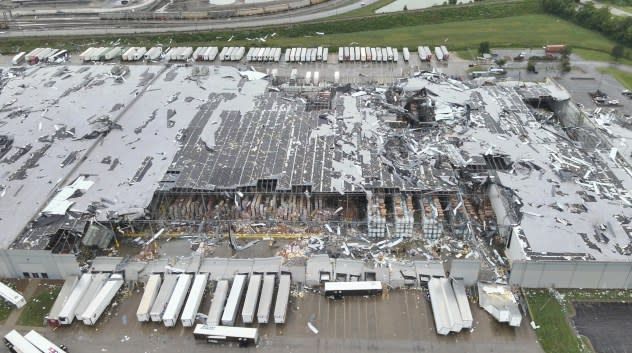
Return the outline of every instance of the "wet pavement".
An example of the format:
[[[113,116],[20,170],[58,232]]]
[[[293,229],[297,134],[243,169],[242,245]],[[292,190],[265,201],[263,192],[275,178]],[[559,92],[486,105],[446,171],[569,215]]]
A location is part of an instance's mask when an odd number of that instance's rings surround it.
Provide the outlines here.
[[[575,302],[574,305],[576,314],[573,320],[575,326],[579,333],[589,338],[596,353],[622,353],[632,351],[632,338],[629,334],[632,330],[632,321],[629,319],[632,314],[632,304],[628,303],[603,303]]]
[[[542,352],[532,331],[524,319],[522,326],[516,329],[498,323],[475,304],[471,304],[474,321],[474,329],[447,336],[438,336],[434,331],[434,322],[430,305],[422,291],[413,289],[392,291],[379,297],[353,297],[338,301],[329,300],[320,294],[304,291],[299,296],[291,296],[286,325],[253,325],[259,327],[261,340],[258,345],[244,351],[285,352],[514,352]],[[237,349],[236,345],[224,344],[215,347],[194,339],[191,328],[185,328],[180,325],[169,329],[157,323],[138,323],[135,314],[142,295],[142,291],[133,291],[126,294],[107,310],[103,317],[95,327],[89,327],[75,321],[71,326],[57,329],[42,328],[40,332],[53,341],[67,345],[74,352],[187,352],[230,351]],[[205,313],[210,305],[210,295],[207,291],[199,311]],[[306,325],[309,319],[320,332],[314,334]],[[5,334],[11,327],[0,326],[0,333]],[[17,327],[23,334],[31,328]],[[238,320],[237,326],[244,325]]]

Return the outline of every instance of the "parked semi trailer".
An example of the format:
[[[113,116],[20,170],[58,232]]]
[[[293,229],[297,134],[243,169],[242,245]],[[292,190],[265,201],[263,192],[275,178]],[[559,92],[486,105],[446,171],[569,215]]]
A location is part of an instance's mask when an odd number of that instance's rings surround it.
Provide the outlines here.
[[[152,274],[149,278],[144,290],[142,298],[136,314],[139,322],[147,322],[151,320],[150,312],[153,305],[159,292],[162,283],[162,279],[160,274]]]
[[[0,296],[6,301],[19,308],[23,307],[26,303],[25,299],[22,295],[5,284],[0,281]]]
[[[76,310],[80,302],[85,295],[93,279],[92,275],[88,273],[83,273],[77,283],[74,287],[63,307],[59,313],[59,324],[64,325],[70,325],[74,320],[76,316]]]
[[[178,280],[168,304],[163,315],[162,320],[165,327],[174,327],[176,324],[181,310],[184,304],[187,295],[189,291],[192,279],[192,275],[188,274],[181,274],[178,279]]]
[[[123,284],[123,276],[119,274],[113,274],[104,285],[87,308],[83,315],[83,323],[90,326],[96,324],[102,314],[109,305]]]
[[[178,279],[178,274],[166,274],[162,284],[159,292],[151,308],[150,313],[151,321],[156,322],[161,321],[163,314],[170,299]]]
[[[47,323],[51,326],[56,327],[61,325],[60,319],[61,313],[64,307],[71,295],[78,282],[78,276],[70,276],[66,278],[61,289],[46,318]]]
[[[181,320],[183,327],[191,327],[195,324],[195,319],[197,315],[206,286],[208,279],[208,273],[202,274],[196,274],[189,295],[181,315]]]
[[[58,346],[39,333],[33,330],[30,331],[23,337],[42,352],[47,353],[67,353],[68,349],[62,345]]]
[[[287,310],[288,305],[289,301],[289,297],[291,281],[291,277],[287,274],[283,274],[280,278],[274,312],[274,319],[276,324],[284,324],[286,320]]]
[[[18,332],[16,330],[12,330],[4,336],[4,341],[5,345],[10,351],[18,353],[43,353],[32,344]]]
[[[263,284],[259,301],[257,315],[257,319],[258,323],[268,323],[269,319],[270,311],[272,305],[272,301],[274,292],[275,282],[275,275],[271,274],[268,274],[263,277]]]
[[[242,320],[244,324],[250,324],[254,322],[254,318],[256,314],[257,305],[259,300],[259,296],[261,287],[262,275],[258,274],[253,274],[250,278],[246,294],[242,311]]]
[[[78,321],[83,321],[83,314],[88,306],[92,300],[97,294],[103,286],[109,277],[109,274],[105,273],[100,273],[92,275],[92,280],[87,290],[84,295],[81,299],[75,310],[75,316]]]
[[[235,322],[237,314],[242,298],[243,291],[247,277],[247,275],[241,274],[237,274],[234,278],[230,293],[228,297],[221,320],[223,326],[233,326]]]
[[[206,324],[212,326],[216,326],[220,324],[222,315],[225,305],[228,294],[229,284],[228,280],[221,280],[217,282],[217,284],[213,296],[211,304],[207,318]]]

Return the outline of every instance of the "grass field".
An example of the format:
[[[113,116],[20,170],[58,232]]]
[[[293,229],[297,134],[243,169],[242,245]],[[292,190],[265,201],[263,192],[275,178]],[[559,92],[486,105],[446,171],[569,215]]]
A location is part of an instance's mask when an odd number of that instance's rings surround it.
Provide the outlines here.
[[[481,40],[489,41],[492,47],[540,47],[544,43],[565,43],[576,49],[588,49],[592,52],[609,53],[613,45],[611,41],[599,34],[551,16],[542,14],[527,15],[501,18],[401,27],[388,29],[310,37],[290,37],[279,35],[267,41],[266,46],[328,46],[330,50],[356,42],[362,46],[384,46],[386,37],[390,46],[416,48],[419,44],[432,45],[445,44],[453,51],[471,48],[476,51]],[[143,45],[147,46],[169,42],[163,37],[136,37],[124,39],[122,45]],[[55,46],[68,48],[88,39],[66,38],[57,41],[41,39],[39,45]],[[179,41],[177,45],[226,45],[223,41],[207,41],[193,33],[187,40]],[[22,51],[27,44],[16,41],[11,49],[7,49],[7,42],[4,46],[6,52]],[[252,42],[241,40],[232,40],[231,45],[253,46]],[[101,40],[105,46],[109,43],[109,38]],[[94,38],[89,40],[95,42]]]
[[[62,286],[49,286],[44,291],[28,300],[27,304],[25,305],[18,321],[18,325],[33,326],[43,326],[44,318],[49,312]]]
[[[12,309],[14,308],[4,301],[0,300],[0,323],[6,320],[12,311]]]
[[[608,74],[613,77],[627,89],[632,89],[632,74],[615,68],[609,67],[603,67],[598,69],[598,71],[604,74]]]
[[[524,290],[525,295],[531,316],[535,323],[540,326],[536,331],[539,343],[544,351],[548,353],[579,353],[590,352],[590,348],[585,345],[583,340],[577,336],[575,332],[571,327],[561,305],[558,302],[547,290]]]

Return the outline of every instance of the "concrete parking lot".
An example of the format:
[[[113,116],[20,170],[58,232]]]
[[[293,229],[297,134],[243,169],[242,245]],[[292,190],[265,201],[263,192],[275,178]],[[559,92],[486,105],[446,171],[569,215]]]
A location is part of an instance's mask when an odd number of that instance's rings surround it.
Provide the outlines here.
[[[320,294],[303,291],[299,296],[292,296],[286,325],[259,325],[261,339],[257,347],[251,347],[245,351],[279,352],[499,352],[541,352],[533,331],[524,319],[522,326],[515,329],[497,322],[475,304],[471,304],[474,320],[474,329],[449,336],[438,336],[434,331],[434,324],[431,307],[421,290],[396,290],[379,297],[353,297],[338,301],[329,300]],[[207,352],[211,348],[208,344],[194,339],[191,328],[176,327],[168,329],[157,323],[138,323],[135,314],[142,295],[141,291],[131,291],[110,308],[95,327],[89,327],[75,321],[71,326],[57,329],[39,328],[40,332],[55,342],[65,344],[74,352]],[[214,351],[232,351],[237,345],[212,346]],[[200,312],[207,312],[210,304],[210,294],[204,298]],[[307,328],[307,323],[310,319],[319,332],[315,334]],[[0,333],[5,334],[13,327],[0,326]],[[15,327],[24,333],[31,328],[25,327]],[[2,346],[0,352],[8,351]]]

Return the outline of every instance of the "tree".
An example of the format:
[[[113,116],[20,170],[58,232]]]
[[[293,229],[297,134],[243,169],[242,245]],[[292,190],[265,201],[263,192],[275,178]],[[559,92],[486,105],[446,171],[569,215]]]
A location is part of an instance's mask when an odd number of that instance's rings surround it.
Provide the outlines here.
[[[537,73],[536,72],[535,63],[531,60],[529,60],[527,64],[527,72]]]
[[[408,11],[407,5],[404,5],[403,9],[404,13],[406,11]]]
[[[448,0],[449,4],[451,5],[455,5],[457,4],[457,0]]]
[[[563,49],[561,51],[561,55],[564,57],[569,57],[572,52],[572,48],[570,46],[566,45],[565,45]]]
[[[500,58],[495,61],[497,66],[501,67],[505,65],[506,63],[506,59],[502,58]]]
[[[624,56],[624,48],[622,45],[618,44],[612,48],[611,55],[615,60],[616,61],[617,61]]]
[[[484,41],[479,44],[479,48],[478,51],[480,55],[487,53],[490,53],[490,44],[488,41]]]

